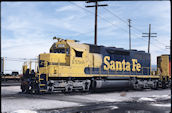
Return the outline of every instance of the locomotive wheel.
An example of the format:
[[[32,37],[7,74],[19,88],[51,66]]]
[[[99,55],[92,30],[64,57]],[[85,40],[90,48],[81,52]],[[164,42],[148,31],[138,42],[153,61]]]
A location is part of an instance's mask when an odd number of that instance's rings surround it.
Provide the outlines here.
[[[73,89],[70,87],[68,88],[68,92],[72,92]]]
[[[31,91],[32,94],[39,94],[39,90],[35,88],[32,88]]]
[[[155,84],[155,87],[152,89],[158,90],[158,87],[159,85],[157,81]]]
[[[35,89],[31,89],[31,93],[34,94],[35,94],[36,90],[35,92]]]
[[[34,84],[31,88],[31,93],[34,94],[39,94],[40,93],[39,89],[38,84]]]
[[[22,89],[22,93],[25,93],[27,91],[23,88],[20,89]]]
[[[65,92],[72,92],[73,88],[71,85],[69,87],[68,85],[65,89]]]
[[[90,87],[88,83],[86,81],[84,91],[89,91],[89,87]]]
[[[28,87],[27,85],[25,90],[27,90],[24,92],[29,93],[30,93],[29,86]]]
[[[164,89],[168,88],[166,86],[166,84],[162,84],[162,88]]]
[[[29,86],[27,85],[21,85],[22,93],[29,93]]]
[[[137,83],[133,85],[133,89],[135,90],[142,91],[144,88],[140,86],[138,85],[140,84],[136,84],[139,82],[135,82]]]
[[[65,93],[65,90],[61,90],[62,93]]]
[[[21,85],[22,94],[23,93],[25,92],[25,89],[23,85]]]
[[[165,81],[162,81],[162,88],[165,89],[167,88]]]

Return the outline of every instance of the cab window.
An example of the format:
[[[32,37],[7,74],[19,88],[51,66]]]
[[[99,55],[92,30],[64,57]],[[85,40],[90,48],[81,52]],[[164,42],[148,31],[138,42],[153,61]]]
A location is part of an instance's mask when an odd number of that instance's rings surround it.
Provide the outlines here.
[[[54,52],[55,53],[65,53],[65,48],[57,48],[59,49],[55,49]]]
[[[83,52],[77,51],[75,49],[75,56],[78,57],[82,57]]]

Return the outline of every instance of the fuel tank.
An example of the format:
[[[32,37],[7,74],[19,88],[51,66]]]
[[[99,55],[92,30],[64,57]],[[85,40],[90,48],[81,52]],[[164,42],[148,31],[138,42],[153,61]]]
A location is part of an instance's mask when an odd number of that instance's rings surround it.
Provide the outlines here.
[[[131,85],[129,80],[96,80],[94,83],[94,87],[97,89],[101,89],[112,88],[110,89],[115,88],[122,88],[131,87]]]

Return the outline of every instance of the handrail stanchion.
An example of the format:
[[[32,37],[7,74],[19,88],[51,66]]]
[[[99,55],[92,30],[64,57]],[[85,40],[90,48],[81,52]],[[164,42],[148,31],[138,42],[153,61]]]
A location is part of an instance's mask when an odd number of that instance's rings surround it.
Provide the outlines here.
[[[143,66],[142,68],[142,76],[143,74]]]
[[[90,66],[90,76],[92,73],[92,68]]]
[[[109,74],[109,68],[108,70],[108,76]]]
[[[101,75],[101,65],[99,68],[99,75]]]
[[[59,58],[58,59],[58,77],[59,75],[59,69],[60,65]]]

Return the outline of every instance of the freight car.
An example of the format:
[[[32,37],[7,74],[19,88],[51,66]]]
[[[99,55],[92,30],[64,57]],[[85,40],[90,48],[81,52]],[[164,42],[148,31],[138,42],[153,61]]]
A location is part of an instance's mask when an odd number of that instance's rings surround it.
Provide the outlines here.
[[[14,71],[10,74],[2,74],[1,77],[1,81],[3,82],[6,81],[4,82],[11,81],[20,81],[20,76],[18,72]]]
[[[150,54],[143,51],[131,50],[126,50],[122,48],[99,46],[88,44],[81,44],[74,40],[66,40],[58,38],[58,41],[52,45],[50,49],[50,53],[43,53],[39,55],[38,63],[39,63],[37,72],[35,74],[34,70],[29,70],[25,64],[23,67],[23,75],[21,85],[22,92],[28,92],[37,93],[59,91],[65,92],[78,91],[88,91],[98,89],[105,89],[124,88],[133,87],[131,88],[138,89],[151,88],[156,89],[163,86],[165,88],[169,87],[171,74],[161,73],[157,71],[157,74],[151,76],[150,61]],[[165,65],[160,66],[163,59],[159,60],[158,58],[158,68],[162,71]]]

